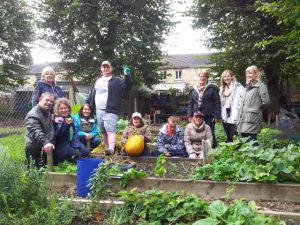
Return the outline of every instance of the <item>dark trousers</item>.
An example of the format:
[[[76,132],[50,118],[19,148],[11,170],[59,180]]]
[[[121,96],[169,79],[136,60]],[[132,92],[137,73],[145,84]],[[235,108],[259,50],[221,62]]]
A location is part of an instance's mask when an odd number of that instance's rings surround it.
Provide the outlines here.
[[[235,124],[225,123],[223,121],[223,125],[227,138],[227,142],[232,142],[233,140],[234,135],[238,134],[237,133],[236,129],[236,125]]]
[[[43,167],[47,164],[47,157],[46,153],[42,150],[42,147],[38,149],[32,149],[27,147],[25,148],[25,152],[27,163],[27,169],[30,169],[31,161],[32,159],[34,162],[34,164],[37,169],[39,169]]]
[[[211,129],[213,137],[213,144],[212,148],[218,147],[217,146],[217,144],[215,134],[215,122],[213,121],[214,117],[208,116],[204,116],[204,120],[205,122]]]
[[[255,141],[252,146],[257,146],[259,145],[257,141],[257,134],[245,133],[241,133],[241,137],[246,138],[247,138],[247,142],[254,141]]]

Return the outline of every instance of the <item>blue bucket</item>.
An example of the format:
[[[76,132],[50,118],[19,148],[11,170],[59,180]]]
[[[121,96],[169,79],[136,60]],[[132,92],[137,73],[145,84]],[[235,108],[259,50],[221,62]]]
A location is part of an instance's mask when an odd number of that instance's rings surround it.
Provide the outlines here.
[[[78,159],[77,162],[77,195],[81,197],[86,197],[90,191],[90,188],[86,185],[88,185],[88,181],[92,176],[95,172],[95,169],[99,167],[98,166],[99,164],[104,162],[104,160],[99,158],[85,158],[81,159]]]

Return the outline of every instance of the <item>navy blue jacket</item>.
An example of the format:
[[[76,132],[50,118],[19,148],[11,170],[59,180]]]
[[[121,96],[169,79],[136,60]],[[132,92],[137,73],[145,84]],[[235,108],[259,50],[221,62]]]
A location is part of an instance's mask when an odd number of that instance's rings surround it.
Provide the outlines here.
[[[59,97],[64,97],[64,94],[62,90],[59,86],[54,83],[53,86],[49,85],[45,80],[39,80],[37,83],[36,87],[32,95],[32,107],[38,104],[39,100],[39,99],[43,93],[47,92],[55,94],[54,95],[54,97],[55,99]]]
[[[202,103],[200,107],[198,106],[199,90],[198,92],[196,85],[193,90],[191,90],[189,95],[188,110],[188,117],[191,118],[193,117],[193,113],[197,111],[201,111],[204,115],[205,116],[213,117],[217,119],[221,119],[221,104],[219,92],[219,88],[216,86],[212,84],[208,84],[208,85],[204,91],[202,99]]]
[[[54,120],[54,126],[56,142],[55,146],[54,155],[54,165],[56,165],[59,163],[70,159],[70,157],[74,151],[74,150],[82,148],[81,147],[80,141],[78,135],[78,134],[75,129],[74,123],[68,124],[64,121],[64,118],[60,117],[62,118],[62,122],[55,122]]]
[[[112,76],[108,83],[108,96],[106,109],[106,113],[111,113],[115,114],[120,115],[121,111],[121,105],[122,95],[124,90],[130,90],[132,86],[131,76],[127,75],[126,74],[125,79],[124,79],[114,76]],[[86,103],[90,104],[93,111],[96,112],[95,97],[96,92],[95,89],[95,84],[100,77],[98,77],[95,81],[91,90],[88,98],[86,101]]]

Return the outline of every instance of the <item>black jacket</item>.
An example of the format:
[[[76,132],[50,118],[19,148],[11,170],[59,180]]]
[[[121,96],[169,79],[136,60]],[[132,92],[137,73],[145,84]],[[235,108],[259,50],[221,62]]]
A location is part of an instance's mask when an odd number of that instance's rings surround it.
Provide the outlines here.
[[[198,105],[199,92],[196,86],[191,90],[189,95],[188,110],[188,117],[191,118],[193,117],[193,113],[197,111],[201,111],[204,115],[204,116],[208,116],[213,117],[217,119],[221,119],[221,104],[219,92],[219,88],[216,86],[212,84],[208,84],[204,91],[202,99],[202,103],[200,107]]]
[[[43,146],[49,143],[50,143],[54,144],[55,138],[54,129],[52,121],[52,117],[49,111],[46,111],[43,109],[38,105],[37,105],[31,109],[26,116],[25,121],[26,125],[25,138],[25,143],[27,148],[41,150]]]
[[[114,76],[112,76],[108,83],[108,96],[106,109],[106,113],[113,113],[119,115],[120,115],[121,111],[121,105],[122,95],[124,90],[130,90],[132,86],[131,76],[127,75],[126,74],[125,79],[124,79]],[[88,98],[86,101],[86,103],[90,104],[93,111],[96,112],[95,95],[96,93],[95,88],[95,84],[100,77],[98,77],[95,81],[91,90]]]

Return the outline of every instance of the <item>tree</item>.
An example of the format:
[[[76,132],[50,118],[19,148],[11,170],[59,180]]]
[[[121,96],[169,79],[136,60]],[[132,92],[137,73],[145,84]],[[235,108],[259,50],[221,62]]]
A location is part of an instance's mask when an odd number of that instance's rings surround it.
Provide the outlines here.
[[[32,17],[24,0],[13,0],[9,1],[0,1],[0,60],[2,60],[1,64],[0,75],[0,91],[7,91],[22,85],[26,82],[23,75],[28,71],[27,65],[31,62],[30,49],[29,45],[33,40],[33,34]]]
[[[241,81],[245,81],[245,69],[250,65],[254,64],[261,68],[264,73],[264,77],[266,80],[272,103],[270,112],[276,114],[279,110],[280,90],[279,85],[281,77],[289,73],[287,70],[292,69],[293,63],[288,57],[287,52],[282,51],[283,45],[276,43],[271,43],[268,45],[259,45],[260,42],[267,39],[272,35],[277,35],[282,34],[284,28],[281,24],[277,24],[275,19],[264,13],[257,11],[257,6],[254,0],[229,0],[225,1],[213,0],[195,0],[190,12],[194,18],[194,28],[206,28],[212,36],[206,40],[208,47],[219,50],[219,53],[213,55],[212,60],[216,65],[215,70],[220,74],[225,69],[232,69]]]
[[[50,31],[48,38],[52,43],[58,46],[65,62],[70,69],[71,73],[80,79],[91,82],[99,73],[101,61],[106,59],[111,60],[115,66],[114,70],[116,74],[121,73],[121,65],[128,64],[133,71],[135,83],[143,83],[150,86],[159,82],[162,77],[156,72],[161,63],[162,53],[158,47],[164,41],[163,35],[168,33],[170,28],[173,24],[170,20],[170,2],[167,0],[109,0],[43,0],[44,8],[44,16],[43,27]]]
[[[298,64],[300,61],[300,18],[299,14],[300,10],[300,2],[293,0],[281,0],[277,1],[274,1],[270,3],[262,3],[258,10],[267,13],[276,18],[278,24],[282,24],[284,27],[282,34],[270,36],[268,40],[263,41],[261,44],[266,45],[273,43],[278,43],[283,46],[284,46],[283,51],[287,51],[286,52],[290,59],[295,60]]]

